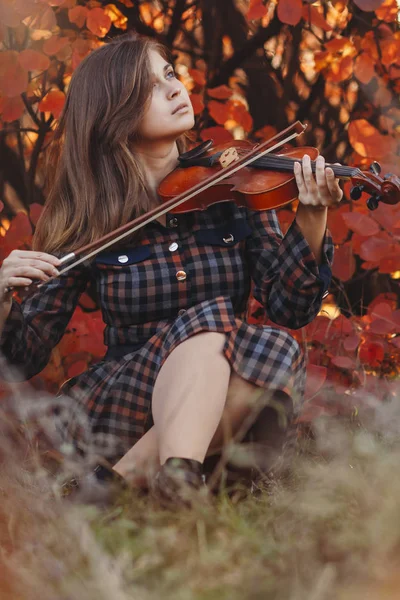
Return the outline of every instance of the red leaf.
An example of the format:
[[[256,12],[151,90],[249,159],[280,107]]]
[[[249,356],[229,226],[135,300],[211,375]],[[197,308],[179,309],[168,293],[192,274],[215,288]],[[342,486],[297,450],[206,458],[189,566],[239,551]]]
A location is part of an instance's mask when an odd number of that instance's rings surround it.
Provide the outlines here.
[[[88,12],[86,26],[92,33],[100,38],[102,38],[107,34],[111,27],[112,22],[109,16],[104,12],[103,8],[98,7],[92,9]]]
[[[382,342],[378,341],[374,341],[366,340],[360,346],[358,355],[360,360],[363,364],[367,364],[373,367],[379,366],[382,361],[384,357],[384,346]]]
[[[306,330],[307,336],[310,341],[315,341],[324,344],[327,340],[329,336],[329,332],[332,325],[331,320],[327,317],[322,316],[318,316],[312,323],[306,326]]]
[[[345,356],[335,356],[331,358],[331,363],[340,368],[345,369],[351,369],[355,367],[355,362],[352,358]]]
[[[204,72],[197,69],[188,69],[189,73],[195,83],[201,87],[204,87],[206,84],[206,80]]]
[[[295,217],[295,213],[289,210],[282,209],[277,212],[277,215],[282,233],[285,235],[293,221]]]
[[[383,135],[365,119],[358,119],[351,122],[348,129],[349,142],[357,153],[364,157],[373,157],[387,154],[389,152],[396,152],[397,148],[397,143],[394,137]]]
[[[239,103],[239,104],[234,105],[231,114],[231,118],[235,120],[246,132],[250,132],[252,128],[253,124],[253,120],[250,114],[247,109],[243,104]]]
[[[352,334],[354,330],[352,322],[347,318],[343,315],[342,314],[333,320],[333,328],[339,332],[341,336],[346,335]]]
[[[12,98],[0,98],[0,113],[4,122],[11,122],[20,118],[23,114],[25,110],[25,106],[20,95]]]
[[[293,26],[298,24],[302,16],[302,0],[278,0],[277,13],[278,18],[282,22]]]
[[[76,6],[68,10],[68,17],[70,22],[76,24],[80,29],[84,26],[88,13],[89,12],[87,8],[83,6]]]
[[[349,205],[343,205],[336,209],[330,209],[328,212],[328,228],[332,236],[334,244],[340,244],[344,242],[348,236],[349,230],[343,218],[343,213],[348,213],[350,209]]]
[[[307,364],[307,373],[305,391],[305,399],[308,399],[315,395],[322,387],[326,379],[327,373],[327,368],[325,367],[312,364]]]
[[[43,52],[49,56],[55,55],[62,50],[66,46],[70,43],[68,37],[60,37],[55,35],[50,38],[44,42],[43,47]]]
[[[216,126],[204,129],[200,132],[200,136],[202,140],[213,139],[214,143],[218,144],[231,141],[234,139],[231,133],[224,128],[225,127]]]
[[[361,83],[366,84],[375,76],[375,67],[370,55],[363,51],[355,60],[354,69],[354,73],[356,77]]]
[[[378,319],[373,320],[369,327],[369,331],[372,333],[382,335],[386,335],[393,332],[396,327],[394,323],[389,323],[386,319],[382,319],[378,318]]]
[[[350,242],[347,242],[335,250],[334,259],[332,270],[333,275],[342,281],[346,281],[350,279],[355,272],[356,264],[352,249]]]
[[[333,82],[337,82],[338,83],[347,79],[352,76],[353,72],[353,60],[351,56],[347,55],[342,58],[338,61],[337,60],[333,61],[330,65],[330,70],[328,70],[326,74],[326,78]]]
[[[7,27],[14,28],[18,27],[22,19],[21,15],[15,9],[9,2],[2,0],[0,3],[0,22]]]
[[[343,344],[343,348],[348,352],[352,352],[356,349],[360,342],[360,336],[356,334],[352,334],[354,335],[347,336],[344,341]]]
[[[44,5],[40,5],[36,2],[36,9],[32,15],[30,15],[29,26],[31,30],[35,29],[52,31],[57,25],[56,15],[54,10],[49,6]],[[23,1],[26,2],[26,0]]]
[[[220,86],[213,88],[208,88],[207,93],[210,97],[221,100],[228,99],[232,96],[233,92],[228,86],[224,85],[220,85]]]
[[[375,13],[378,18],[379,19],[386,22],[391,23],[397,20],[398,12],[398,7],[397,0],[385,0],[378,9],[375,10]]]
[[[87,360],[77,360],[79,361],[75,362],[68,368],[67,373],[68,378],[71,378],[76,376],[82,373],[87,369],[88,365],[88,364]]]
[[[190,98],[193,108],[194,114],[196,115],[201,114],[204,109],[204,104],[202,96],[199,94],[192,94],[191,93]]]
[[[368,261],[378,261],[382,258],[387,255],[391,248],[391,242],[377,237],[371,237],[360,245],[360,256],[363,260]]]
[[[224,125],[227,120],[229,119],[230,115],[230,106],[225,103],[222,103],[217,101],[211,100],[208,104],[208,108],[210,116],[220,125]]]
[[[49,92],[43,99],[40,103],[38,107],[40,111],[45,112],[49,112],[53,114],[55,118],[59,117],[63,108],[65,101],[65,93],[59,90],[55,90]]]
[[[368,310],[368,314],[370,315],[372,319],[382,319],[391,320],[393,310],[390,302],[383,301],[381,302],[375,303],[371,310]]]
[[[321,14],[316,7],[310,4],[305,4],[302,9],[302,16],[305,21],[311,25],[313,25],[325,31],[331,31],[332,27],[326,22],[324,18]]]
[[[29,49],[26,49],[19,53],[18,60],[20,64],[24,69],[28,71],[32,71],[36,70],[43,71],[47,69],[50,65],[50,61],[47,56],[40,52]]]
[[[33,224],[36,225],[40,215],[43,209],[43,206],[37,203],[34,203],[30,205],[30,219]]]
[[[392,256],[386,256],[380,260],[379,267],[379,273],[391,273],[400,270],[400,257],[398,254],[398,248],[394,251]]]
[[[11,51],[5,50],[0,55],[0,94],[5,97],[12,98],[26,91],[28,83],[28,74],[25,69],[22,68],[18,60],[18,53],[15,51]]]
[[[31,240],[32,230],[28,217],[24,212],[18,212],[16,216],[12,219],[10,227],[2,241],[3,249],[9,252],[16,248],[20,248],[26,245],[30,245]]]
[[[246,14],[247,20],[257,20],[263,17],[267,12],[267,8],[266,4],[264,4],[263,0],[250,0],[250,3],[248,11]]]
[[[347,212],[342,215],[343,220],[351,230],[364,236],[369,236],[377,234],[380,230],[379,226],[372,218],[360,213],[356,212]]]
[[[397,305],[397,294],[393,292],[386,293],[381,293],[376,296],[369,304],[368,309],[368,314],[371,316],[377,306],[381,304],[386,304],[394,311]],[[377,309],[378,313],[380,309]]]
[[[362,10],[367,12],[372,11],[379,9],[382,4],[382,0],[354,0],[354,3]]]

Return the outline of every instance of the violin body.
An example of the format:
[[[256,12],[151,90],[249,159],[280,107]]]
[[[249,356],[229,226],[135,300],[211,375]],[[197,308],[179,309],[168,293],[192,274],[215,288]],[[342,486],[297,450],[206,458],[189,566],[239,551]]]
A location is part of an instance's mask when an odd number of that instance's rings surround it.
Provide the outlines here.
[[[205,210],[215,202],[233,201],[240,207],[244,206],[253,210],[263,210],[274,209],[288,204],[297,199],[298,195],[298,190],[293,172],[286,172],[265,168],[256,169],[251,165],[240,170],[180,205],[169,211],[173,213],[181,213],[198,210]],[[219,169],[224,171],[220,165],[210,167],[202,166],[192,166],[174,169],[161,183],[158,189],[159,196],[165,202],[185,192],[194,186],[205,181]],[[316,159],[319,153],[316,148],[305,146],[305,147],[282,149],[277,156],[301,160],[304,155],[308,154],[312,160]],[[254,148],[254,144],[238,140],[212,147],[212,154],[221,152],[234,146],[240,155]]]

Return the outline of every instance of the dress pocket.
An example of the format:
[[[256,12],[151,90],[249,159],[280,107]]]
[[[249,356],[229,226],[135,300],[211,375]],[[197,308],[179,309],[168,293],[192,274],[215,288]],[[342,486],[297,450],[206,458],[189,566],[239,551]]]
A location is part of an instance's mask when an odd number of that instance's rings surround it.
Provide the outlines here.
[[[252,228],[245,219],[234,219],[218,227],[214,228],[200,229],[194,233],[197,244],[214,245],[224,247],[230,247],[234,246],[243,240],[252,233]]]
[[[151,257],[152,253],[149,245],[144,245],[133,248],[116,251],[112,251],[102,252],[97,255],[94,262],[95,265],[100,267],[106,265],[123,267],[132,265],[143,261]]]

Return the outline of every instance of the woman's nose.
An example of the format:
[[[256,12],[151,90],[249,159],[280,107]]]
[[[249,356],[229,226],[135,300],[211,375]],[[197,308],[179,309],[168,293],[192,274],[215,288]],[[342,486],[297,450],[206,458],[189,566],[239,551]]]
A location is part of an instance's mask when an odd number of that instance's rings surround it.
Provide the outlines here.
[[[181,93],[181,88],[178,81],[177,83],[176,79],[175,81],[171,82],[170,89],[169,87],[168,94],[168,98],[171,99],[172,99],[180,95]]]

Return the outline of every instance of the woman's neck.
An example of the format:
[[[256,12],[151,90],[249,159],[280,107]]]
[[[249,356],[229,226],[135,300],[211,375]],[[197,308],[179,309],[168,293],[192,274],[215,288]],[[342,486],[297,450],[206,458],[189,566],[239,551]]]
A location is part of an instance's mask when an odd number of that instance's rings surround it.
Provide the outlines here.
[[[135,152],[141,163],[148,188],[149,193],[157,204],[157,190],[161,182],[171,171],[177,167],[179,153],[176,141],[161,144],[158,142],[153,144],[149,142],[135,146]]]

